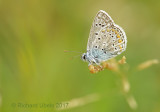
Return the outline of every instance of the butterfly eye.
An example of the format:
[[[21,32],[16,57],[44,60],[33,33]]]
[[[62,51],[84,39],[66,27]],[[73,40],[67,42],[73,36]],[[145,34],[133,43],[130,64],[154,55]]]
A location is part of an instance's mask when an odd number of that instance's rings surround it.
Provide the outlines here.
[[[97,46],[94,47],[97,48]]]
[[[97,39],[100,40],[100,38]]]
[[[100,26],[102,25],[100,24],[99,24]]]
[[[83,57],[84,61],[86,59],[86,55],[84,55]]]
[[[86,54],[83,54],[81,58],[81,59],[85,61],[86,59]]]

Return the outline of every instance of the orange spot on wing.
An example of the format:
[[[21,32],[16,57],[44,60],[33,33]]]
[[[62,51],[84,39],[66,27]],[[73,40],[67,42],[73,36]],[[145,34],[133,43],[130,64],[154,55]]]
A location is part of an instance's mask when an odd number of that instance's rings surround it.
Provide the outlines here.
[[[109,32],[111,30],[107,28],[107,32]]]
[[[120,36],[121,35],[117,34],[117,38],[120,38]]]
[[[115,31],[115,35],[116,34],[119,32]]]
[[[123,46],[119,45],[120,51],[122,51],[122,47]]]
[[[103,28],[102,32],[104,33],[105,31]]]
[[[123,41],[119,39],[118,42],[121,43]]]

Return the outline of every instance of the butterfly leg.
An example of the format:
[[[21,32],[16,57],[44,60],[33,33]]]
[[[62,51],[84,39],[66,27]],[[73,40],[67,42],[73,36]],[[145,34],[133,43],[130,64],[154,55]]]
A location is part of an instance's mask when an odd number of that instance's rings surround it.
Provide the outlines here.
[[[103,67],[100,63],[96,63],[97,66],[101,68],[99,69],[103,69]]]
[[[93,59],[96,61],[93,62],[99,70],[102,70],[103,68],[100,62],[96,59]]]

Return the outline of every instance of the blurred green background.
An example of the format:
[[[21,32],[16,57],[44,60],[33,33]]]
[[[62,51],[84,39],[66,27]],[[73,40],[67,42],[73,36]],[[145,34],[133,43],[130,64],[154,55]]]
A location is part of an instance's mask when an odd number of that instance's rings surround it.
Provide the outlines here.
[[[55,104],[58,102],[68,101],[72,99],[82,97],[93,93],[104,94],[105,97],[98,101],[74,108],[62,111],[65,112],[145,112],[160,112],[160,72],[159,65],[155,65],[147,69],[138,72],[135,69],[140,63],[150,59],[160,59],[160,1],[158,0],[78,0],[80,1],[72,0],[0,0],[0,112],[52,112],[56,111],[55,108],[22,108],[14,107],[14,104],[20,103],[27,104],[36,104],[41,103],[50,104]],[[74,53],[64,53],[63,50],[79,51],[86,52],[87,42],[91,25],[96,14],[99,10],[103,10],[109,13],[116,23],[122,27],[125,31],[128,39],[128,44],[126,52],[115,58],[119,59],[125,54],[130,70],[127,76],[131,86],[131,92],[138,104],[138,108],[134,110],[131,109],[126,101],[124,96],[121,92],[120,77],[111,71],[105,70],[96,74],[91,74],[88,69],[88,64],[80,60],[80,57],[72,60],[69,58],[78,54]]]

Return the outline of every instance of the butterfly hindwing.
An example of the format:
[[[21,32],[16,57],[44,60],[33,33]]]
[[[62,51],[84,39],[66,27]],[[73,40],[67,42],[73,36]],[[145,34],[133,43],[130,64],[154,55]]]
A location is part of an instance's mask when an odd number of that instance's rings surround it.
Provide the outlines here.
[[[110,26],[108,26],[106,27],[101,30],[98,36],[98,38],[96,38],[93,44],[94,45],[93,47],[97,48],[97,49],[102,51],[104,52],[102,57],[106,57],[105,59],[107,60],[108,59],[116,56],[120,54],[124,51],[125,51],[126,47],[127,41],[125,33],[122,28],[115,24],[114,24]]]

